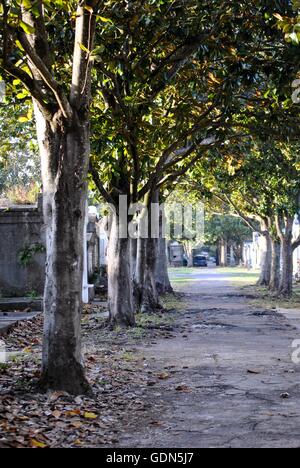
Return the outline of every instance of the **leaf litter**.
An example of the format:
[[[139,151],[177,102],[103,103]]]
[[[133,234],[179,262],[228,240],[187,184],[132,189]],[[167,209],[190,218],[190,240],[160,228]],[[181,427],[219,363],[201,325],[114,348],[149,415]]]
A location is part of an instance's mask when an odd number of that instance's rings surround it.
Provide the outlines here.
[[[135,346],[137,341],[147,338],[149,343],[154,339],[170,334],[162,321],[161,326],[141,330],[112,332],[105,328],[103,319],[97,317],[98,308],[93,315],[93,311],[90,307],[83,320],[83,337],[86,372],[93,391],[93,397],[82,396],[74,397],[64,392],[38,393],[37,386],[40,375],[42,335],[43,320],[41,315],[16,325],[9,335],[3,338],[10,356],[10,361],[0,366],[0,448],[28,448],[91,447],[112,446],[118,443],[118,437],[130,427],[141,420],[141,412],[150,418],[148,424],[152,424],[156,406],[159,407],[159,401],[151,402],[143,396],[149,386],[155,385],[159,380],[168,380],[170,376],[167,372],[156,374],[150,370],[149,365]]]

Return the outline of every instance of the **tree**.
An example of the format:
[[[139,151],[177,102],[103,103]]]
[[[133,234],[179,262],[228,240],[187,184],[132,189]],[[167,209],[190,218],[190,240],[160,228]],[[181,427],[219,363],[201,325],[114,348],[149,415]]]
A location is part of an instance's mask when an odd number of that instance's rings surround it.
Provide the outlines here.
[[[225,212],[224,215],[220,214],[210,214],[207,218],[205,224],[205,232],[206,242],[210,244],[217,244],[219,253],[219,262],[220,266],[227,266],[228,262],[228,248],[239,250],[243,243],[251,238],[251,231],[248,226],[245,225],[244,221]]]
[[[295,215],[299,210],[299,167],[298,144],[281,142],[267,141],[263,142],[253,139],[248,142],[231,147],[229,152],[224,147],[219,157],[207,158],[205,166],[204,160],[201,168],[202,182],[212,193],[226,204],[246,222],[254,231],[258,231],[265,238],[266,244],[263,258],[260,284],[268,285],[272,289],[277,289],[280,294],[288,296],[292,293],[292,278],[293,268],[292,255],[293,251],[299,244],[300,239],[292,239],[292,228]],[[279,241],[281,246],[283,266],[280,283],[279,280],[279,272],[280,264],[278,250]],[[256,226],[258,220],[261,227]],[[209,176],[205,175],[209,172]]]
[[[261,83],[268,82],[270,66],[284,78],[288,72],[282,65],[282,57],[288,48],[278,39],[282,36],[274,27],[277,21],[273,15],[278,7],[271,2],[254,2],[245,9],[241,2],[226,2],[219,0],[198,3],[193,0],[166,2],[127,2],[124,13],[123,5],[114,4],[110,11],[104,11],[107,18],[106,26],[97,41],[99,45],[94,51],[98,81],[99,99],[93,109],[93,145],[92,172],[95,183],[106,200],[115,206],[116,224],[120,215],[118,211],[118,200],[120,195],[127,196],[129,204],[144,201],[147,206],[157,189],[162,189],[166,184],[174,182],[191,169],[209,147],[220,145],[251,129],[251,116],[253,104],[257,100],[264,118],[264,131],[277,129],[279,120],[273,108],[274,121],[271,126],[265,104],[274,105],[273,95],[264,98]],[[126,325],[134,325],[134,310],[130,285],[125,279],[131,275],[129,263],[124,261],[119,252],[129,253],[130,240],[116,239],[111,235],[110,243],[114,245],[110,251],[113,257],[109,274],[109,291],[120,291],[116,297],[112,297],[110,315],[111,322]],[[138,255],[137,269],[144,270],[146,265],[139,267],[139,261],[147,259],[147,254]],[[290,9],[287,1],[280,4],[281,11],[285,13]],[[150,253],[152,248],[151,242],[140,242]],[[145,276],[137,275],[138,283],[145,281]],[[248,111],[247,122],[245,116],[241,109]]]
[[[43,353],[42,384],[47,389],[65,390],[74,393],[82,393],[88,389],[82,363],[80,334],[82,301],[82,258],[88,166],[90,151],[90,121],[89,112],[92,62],[87,51],[93,43],[97,17],[98,1],[44,1],[18,0],[9,2],[1,0],[1,30],[0,39],[1,69],[12,88],[23,89],[33,99],[42,169],[43,195],[47,245],[46,280],[44,300],[45,319]]]

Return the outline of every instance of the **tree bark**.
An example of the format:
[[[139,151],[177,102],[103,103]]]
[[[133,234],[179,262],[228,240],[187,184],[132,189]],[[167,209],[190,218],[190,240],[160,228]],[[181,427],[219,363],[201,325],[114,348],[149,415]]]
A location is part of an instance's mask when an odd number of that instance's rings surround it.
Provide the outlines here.
[[[236,262],[235,258],[234,249],[233,245],[230,245],[230,265],[231,267],[236,266]]]
[[[125,238],[120,238],[121,218],[117,213],[113,213],[108,245],[108,284],[109,322],[112,327],[118,326],[125,327],[130,327],[135,325],[135,319],[133,301],[133,285],[130,261],[131,254],[130,249],[130,241],[129,237]]]
[[[220,256],[219,263],[221,267],[226,267],[228,263],[227,258],[227,242],[225,239],[221,239],[220,244]]]
[[[293,242],[293,228],[294,216],[287,214],[282,214],[280,215],[276,215],[275,220],[278,237],[280,238],[281,245],[282,267],[280,282],[278,291],[281,296],[288,297],[292,296],[293,288],[293,252],[295,244]]]
[[[270,234],[264,230],[264,235],[262,236],[263,246],[261,262],[261,267],[260,276],[257,284],[260,286],[269,286],[270,282],[271,274],[271,262],[272,258],[271,249],[271,243]]]
[[[133,284],[134,289],[133,293],[134,299],[134,304],[135,310],[138,314],[141,310],[142,296],[144,281],[145,263],[146,245],[145,247],[146,239],[139,236],[137,240],[137,250],[135,268],[135,272]]]
[[[185,242],[185,248],[187,257],[188,265],[186,265],[190,268],[193,267],[193,247],[190,242]]]
[[[152,230],[152,217],[156,207],[158,207],[158,192],[154,192],[146,197],[147,200],[139,221],[140,225],[138,242],[137,247],[137,257],[134,294],[137,307],[137,311],[145,313],[150,313],[162,308],[159,301],[159,297],[156,285],[156,269],[158,253],[158,247],[159,229],[155,236]]]
[[[158,252],[158,240],[151,237],[145,240],[145,261],[144,278],[142,290],[141,311],[143,313],[152,313],[159,309],[163,308],[162,307],[159,301],[159,297],[156,285],[156,268]]]
[[[77,114],[72,123],[66,122],[59,111],[51,123],[45,120],[41,113],[36,109],[37,131],[42,163],[43,200],[47,247],[46,276],[44,299],[44,311],[45,315],[42,368],[42,386],[48,389],[63,390],[73,394],[85,393],[89,387],[84,375],[81,353],[81,331],[83,256],[83,233],[85,222],[85,208],[87,193],[87,175],[90,150],[89,139],[89,126],[84,115]]]
[[[168,270],[167,248],[165,235],[163,227],[164,225],[164,220],[165,214],[163,210],[160,211],[159,228],[158,252],[155,275],[157,291],[159,295],[162,295],[173,292],[173,289],[171,285],[169,277]]]
[[[291,239],[287,238],[281,243],[282,261],[282,269],[280,282],[279,289],[279,294],[285,297],[289,297],[292,295],[293,287],[293,251]]]
[[[278,291],[280,282],[280,259],[281,251],[280,242],[271,238],[271,270],[269,288],[272,291]]]
[[[156,268],[156,285],[158,293],[161,295],[174,292],[170,282],[168,271],[168,265],[166,249],[166,238],[160,238],[158,244],[158,256]]]

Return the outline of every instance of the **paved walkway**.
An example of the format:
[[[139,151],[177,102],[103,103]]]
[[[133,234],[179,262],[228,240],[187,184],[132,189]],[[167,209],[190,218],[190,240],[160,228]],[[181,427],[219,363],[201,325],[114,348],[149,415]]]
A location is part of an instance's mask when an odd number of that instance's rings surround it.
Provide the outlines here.
[[[209,447],[300,447],[300,366],[293,363],[291,357],[293,340],[300,339],[300,318],[292,320],[274,310],[266,310],[252,307],[231,284],[232,279],[219,270],[191,270],[189,282],[184,272],[173,274],[174,285],[183,293],[183,312],[173,339],[160,339],[154,344],[139,347],[137,351],[144,355],[154,373],[165,373],[155,386],[140,390],[139,398],[148,402],[149,410],[141,419],[140,424],[131,423],[117,446],[126,447],[171,447],[175,448],[188,447],[192,448]]]

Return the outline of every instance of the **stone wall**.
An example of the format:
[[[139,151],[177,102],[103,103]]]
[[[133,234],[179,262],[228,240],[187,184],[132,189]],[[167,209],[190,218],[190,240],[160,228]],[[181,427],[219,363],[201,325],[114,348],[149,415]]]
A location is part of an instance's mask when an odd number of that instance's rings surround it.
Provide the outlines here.
[[[13,206],[3,209],[0,208],[0,295],[3,297],[20,297],[28,295],[41,295],[43,291],[45,276],[45,254],[44,250],[45,240],[43,225],[43,218],[41,206],[36,207],[32,206]]]

